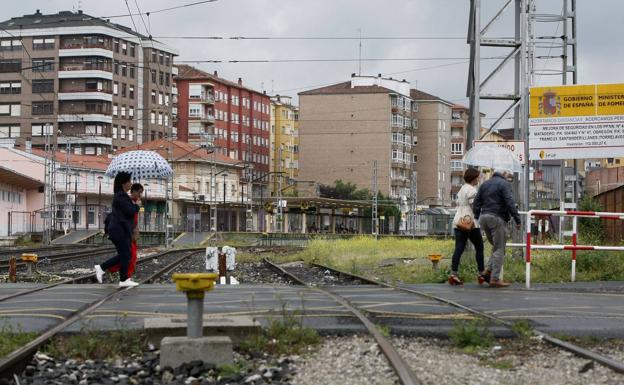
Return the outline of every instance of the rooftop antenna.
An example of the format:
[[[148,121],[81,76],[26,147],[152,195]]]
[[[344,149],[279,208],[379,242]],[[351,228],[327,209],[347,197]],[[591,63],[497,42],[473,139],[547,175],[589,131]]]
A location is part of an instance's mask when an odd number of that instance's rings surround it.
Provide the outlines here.
[[[361,28],[358,28],[359,36],[359,49],[358,68],[358,76],[361,76],[361,63],[362,57],[361,59],[362,49],[362,32]]]

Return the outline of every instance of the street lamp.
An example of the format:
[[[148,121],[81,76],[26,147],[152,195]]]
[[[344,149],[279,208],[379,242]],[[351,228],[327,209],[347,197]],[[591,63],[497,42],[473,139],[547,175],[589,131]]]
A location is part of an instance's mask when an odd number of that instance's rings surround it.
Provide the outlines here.
[[[97,177],[99,181],[98,206],[98,231],[101,227],[101,223],[102,205],[102,181],[103,177],[104,176],[100,175]]]

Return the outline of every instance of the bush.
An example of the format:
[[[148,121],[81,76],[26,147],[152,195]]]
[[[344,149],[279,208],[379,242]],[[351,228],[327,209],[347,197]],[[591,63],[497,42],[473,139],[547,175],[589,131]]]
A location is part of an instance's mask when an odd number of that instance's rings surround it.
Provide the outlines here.
[[[580,238],[584,243],[591,244],[602,244],[604,241],[604,230],[602,224],[602,220],[598,218],[579,218],[579,232]],[[583,195],[578,204],[578,209],[581,211],[603,211],[602,205],[595,199],[588,195]]]

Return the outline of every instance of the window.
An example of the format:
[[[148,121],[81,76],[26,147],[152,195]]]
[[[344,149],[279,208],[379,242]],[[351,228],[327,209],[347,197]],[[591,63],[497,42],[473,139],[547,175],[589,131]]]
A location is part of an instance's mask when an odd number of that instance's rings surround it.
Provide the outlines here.
[[[451,143],[451,155],[463,155],[463,143]]]
[[[113,39],[113,45],[115,53],[119,53],[119,40],[117,39]]]
[[[121,65],[121,76],[122,76],[126,77],[127,75],[127,64],[123,63]]]
[[[118,114],[118,106],[117,104],[113,104],[112,113],[113,116],[117,116]]]
[[[13,125],[0,125],[0,138],[15,138],[20,136],[20,130],[21,132],[20,126],[19,124],[15,124]]]
[[[121,130],[120,133],[121,131],[120,139],[125,140],[126,136],[126,128],[125,126],[121,126]]]
[[[134,65],[130,65],[129,68],[129,77],[134,79],[135,77],[135,67]]]
[[[32,136],[38,136],[51,135],[53,130],[53,125],[50,123],[46,123],[42,124],[32,124],[31,126],[31,130]]]
[[[189,107],[189,116],[193,117],[197,117],[201,116],[201,105],[194,104],[190,104]]]
[[[170,56],[169,54],[165,54],[165,65],[169,66],[170,62]]]
[[[132,106],[130,106],[128,111],[129,113],[129,118],[133,119],[134,117],[134,107]]]
[[[154,64],[157,60],[157,52],[154,50],[152,50],[151,55],[151,62],[154,62]]]
[[[129,128],[128,131],[128,140],[130,141],[134,141],[134,132],[133,128]]]
[[[103,124],[88,124],[86,125],[85,126],[85,134],[90,135],[102,135],[103,128]]]
[[[164,96],[162,92],[159,92],[158,103],[159,105],[163,105],[164,103]]]
[[[189,98],[193,99],[197,99],[201,98],[202,92],[202,85],[198,84],[191,84],[189,87]]]
[[[126,97],[127,93],[126,91],[127,89],[127,85],[124,83],[122,83],[121,86],[121,95],[122,97]]]
[[[159,83],[160,85],[164,85],[164,73],[160,71],[159,72]]]
[[[163,52],[159,52],[158,54],[159,58],[159,62],[160,64],[164,64],[164,54]]]
[[[163,125],[163,113],[161,112],[159,112],[158,119],[158,123],[159,125]]]
[[[54,91],[54,80],[50,79],[48,80],[33,80],[31,84],[32,84],[32,92],[35,93],[53,93]]]
[[[0,43],[0,51],[9,51],[20,50],[22,45],[20,40],[14,39],[9,39],[7,40],[1,40]]]
[[[165,73],[165,84],[166,86],[170,86],[170,75],[169,73]]]
[[[0,115],[7,116],[20,116],[21,114],[21,105],[18,103],[14,104],[0,104]]]
[[[152,111],[150,114],[150,122],[151,124],[155,124],[156,122],[156,116],[155,112]]]
[[[117,75],[119,75],[119,65],[120,65],[118,61],[115,61],[114,64],[114,73]]]
[[[127,55],[128,54],[127,43],[124,41],[122,41],[121,46],[122,53],[123,55]]]
[[[134,86],[130,85],[129,88],[129,97],[130,99],[134,99],[135,97],[134,90]]]
[[[155,91],[151,91],[151,99],[152,103],[156,103],[156,93]]]
[[[126,107],[127,106],[123,105],[121,107],[121,116],[122,118],[126,118]]]
[[[33,59],[32,62],[32,71],[35,72],[49,72],[54,71],[54,59]]]
[[[166,113],[164,116],[164,125],[167,126],[169,125],[169,117]]]
[[[87,155],[95,155],[95,147],[91,146],[86,146],[85,149],[84,154]]]
[[[54,49],[55,43],[55,39],[53,38],[33,38],[33,50],[43,50]]]
[[[398,126],[402,125],[402,117],[396,114],[393,114],[392,117],[392,126]],[[401,122],[399,122],[399,118],[401,118]]]
[[[114,82],[113,85],[113,95],[118,95],[119,89],[119,84],[118,82]]]
[[[32,102],[32,115],[43,115],[52,114],[53,112],[53,102]]]
[[[21,81],[12,81],[10,82],[4,82],[0,83],[0,94],[20,94],[21,92]]]
[[[131,57],[135,57],[136,55],[136,44],[132,43],[130,43],[130,55]]]
[[[86,91],[101,92],[103,89],[103,83],[102,81],[94,80],[86,80],[85,83],[85,87]]]
[[[113,125],[112,128],[112,137],[113,139],[117,139],[118,135],[118,127],[117,125]]]
[[[156,81],[156,70],[151,70],[151,79],[152,83],[156,83],[157,79]]]
[[[21,60],[19,59],[9,59],[7,60],[0,60],[0,73],[19,72],[21,72]]]

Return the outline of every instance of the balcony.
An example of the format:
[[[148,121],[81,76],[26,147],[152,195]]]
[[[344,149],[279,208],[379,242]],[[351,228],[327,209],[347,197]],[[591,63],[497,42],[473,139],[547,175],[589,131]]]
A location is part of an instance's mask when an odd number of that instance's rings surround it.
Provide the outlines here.
[[[69,100],[100,100],[108,102],[112,102],[112,92],[108,91],[101,90],[99,91],[79,89],[67,89],[65,90],[59,91],[58,98],[60,101]]]
[[[112,71],[112,65],[90,65],[70,64],[60,66],[59,71],[59,79],[84,78],[101,78],[105,79],[112,80],[113,76]]]
[[[93,46],[95,47],[88,47],[77,45],[77,47],[69,48],[63,48],[59,49],[59,57],[72,57],[95,56],[104,57],[112,59],[113,57],[113,52],[108,48]]]
[[[79,122],[81,123],[86,121],[93,122],[99,122],[112,124],[112,115],[100,113],[84,111],[79,112],[63,113],[58,115],[58,122]]]
[[[215,120],[215,119],[214,115],[189,115],[188,119],[190,120],[188,121],[199,121],[202,123],[210,123],[214,124]]]
[[[190,101],[198,102],[196,101],[198,101],[202,103],[213,104],[215,103],[215,99],[214,95],[206,93],[203,93],[199,96],[191,96],[189,97]]]
[[[80,144],[83,145],[95,145],[112,146],[112,138],[101,135],[84,135],[84,134],[79,137],[72,136],[68,137],[58,136],[58,143],[61,145],[65,145],[69,143],[72,145]]]

